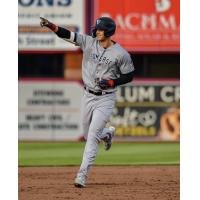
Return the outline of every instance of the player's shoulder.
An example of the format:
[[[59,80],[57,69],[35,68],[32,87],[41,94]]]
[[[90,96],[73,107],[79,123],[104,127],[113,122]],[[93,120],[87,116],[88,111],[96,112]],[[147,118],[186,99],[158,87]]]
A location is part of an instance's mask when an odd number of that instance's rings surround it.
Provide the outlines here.
[[[127,52],[128,51],[124,49],[119,43],[115,43],[115,50],[117,54],[121,57],[126,57],[131,55]]]
[[[95,38],[94,38],[90,35],[83,33],[76,32],[76,36],[79,38],[84,38],[91,41],[95,41],[97,39]]]

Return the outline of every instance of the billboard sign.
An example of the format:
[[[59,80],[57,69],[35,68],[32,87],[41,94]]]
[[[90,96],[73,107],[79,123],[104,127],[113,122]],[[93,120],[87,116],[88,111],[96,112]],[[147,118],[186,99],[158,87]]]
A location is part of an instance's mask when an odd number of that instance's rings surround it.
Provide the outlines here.
[[[135,81],[134,84],[130,84],[119,87],[117,93],[117,100],[115,109],[111,118],[111,124],[116,127],[116,137],[120,138],[121,137],[138,140],[179,140],[180,131],[179,129],[180,117],[179,110],[180,92],[180,88],[179,83],[175,82],[176,83],[171,82],[163,83],[148,82],[148,81],[139,83]]]
[[[50,21],[62,27],[68,28],[69,30],[84,33],[85,17],[85,0],[24,0],[19,0],[18,3],[18,42],[19,50],[32,51],[58,51],[73,50],[77,50],[78,47],[63,40],[57,37],[56,35],[46,28],[40,27],[40,17],[46,18]]]
[[[107,16],[113,18],[117,25],[116,35],[112,38],[116,41],[128,50],[131,51],[140,51],[144,52],[155,51],[180,51],[180,0],[126,0],[95,0],[94,20],[102,16]]]
[[[19,140],[77,140],[82,134],[82,127],[80,118],[81,114],[81,100],[83,92],[82,86],[77,82],[70,82],[36,81],[19,81],[19,121],[18,119],[19,127]]]

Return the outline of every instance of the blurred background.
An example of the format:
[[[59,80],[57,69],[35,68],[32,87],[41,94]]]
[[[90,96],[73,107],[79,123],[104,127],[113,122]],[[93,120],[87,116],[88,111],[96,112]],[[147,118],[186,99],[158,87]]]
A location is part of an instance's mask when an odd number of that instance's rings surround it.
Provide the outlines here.
[[[91,34],[94,23],[97,18],[103,16],[109,16],[113,18],[117,25],[116,35],[112,38],[126,49],[130,54],[135,66],[135,77],[133,82],[118,88],[116,107],[113,112],[110,123],[116,127],[116,135],[115,140],[124,141],[179,141],[180,135],[180,112],[179,108],[180,98],[179,75],[180,77],[180,0],[68,0],[18,0],[18,22],[19,28],[18,41],[19,53],[18,57],[19,95],[19,141],[78,141],[83,139],[82,127],[80,118],[81,114],[81,100],[83,92],[83,86],[81,76],[82,51],[78,47],[66,42],[47,29],[41,28],[39,24],[41,16],[58,25],[84,34]]]

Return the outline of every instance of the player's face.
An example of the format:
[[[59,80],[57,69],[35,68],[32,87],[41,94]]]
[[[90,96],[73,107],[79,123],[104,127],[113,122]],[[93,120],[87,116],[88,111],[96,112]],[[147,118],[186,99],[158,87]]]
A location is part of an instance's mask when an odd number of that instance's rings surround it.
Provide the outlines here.
[[[97,30],[96,32],[96,36],[97,40],[102,41],[103,41],[107,38],[104,36],[104,31],[102,30]]]

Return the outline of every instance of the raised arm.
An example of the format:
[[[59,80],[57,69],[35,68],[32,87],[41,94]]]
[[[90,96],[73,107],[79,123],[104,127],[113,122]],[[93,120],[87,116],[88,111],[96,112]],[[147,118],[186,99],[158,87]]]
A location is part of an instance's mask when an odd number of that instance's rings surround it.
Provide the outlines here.
[[[42,17],[40,17],[40,21],[41,19],[40,23],[41,27],[47,27],[51,30],[56,33],[58,30],[58,26],[52,23],[46,19]]]
[[[56,25],[44,18],[40,17],[41,21],[40,22],[41,27],[46,27],[50,29],[52,31],[59,37],[73,43],[77,42],[76,41],[76,35],[75,33],[68,30],[64,28],[60,27]]]

